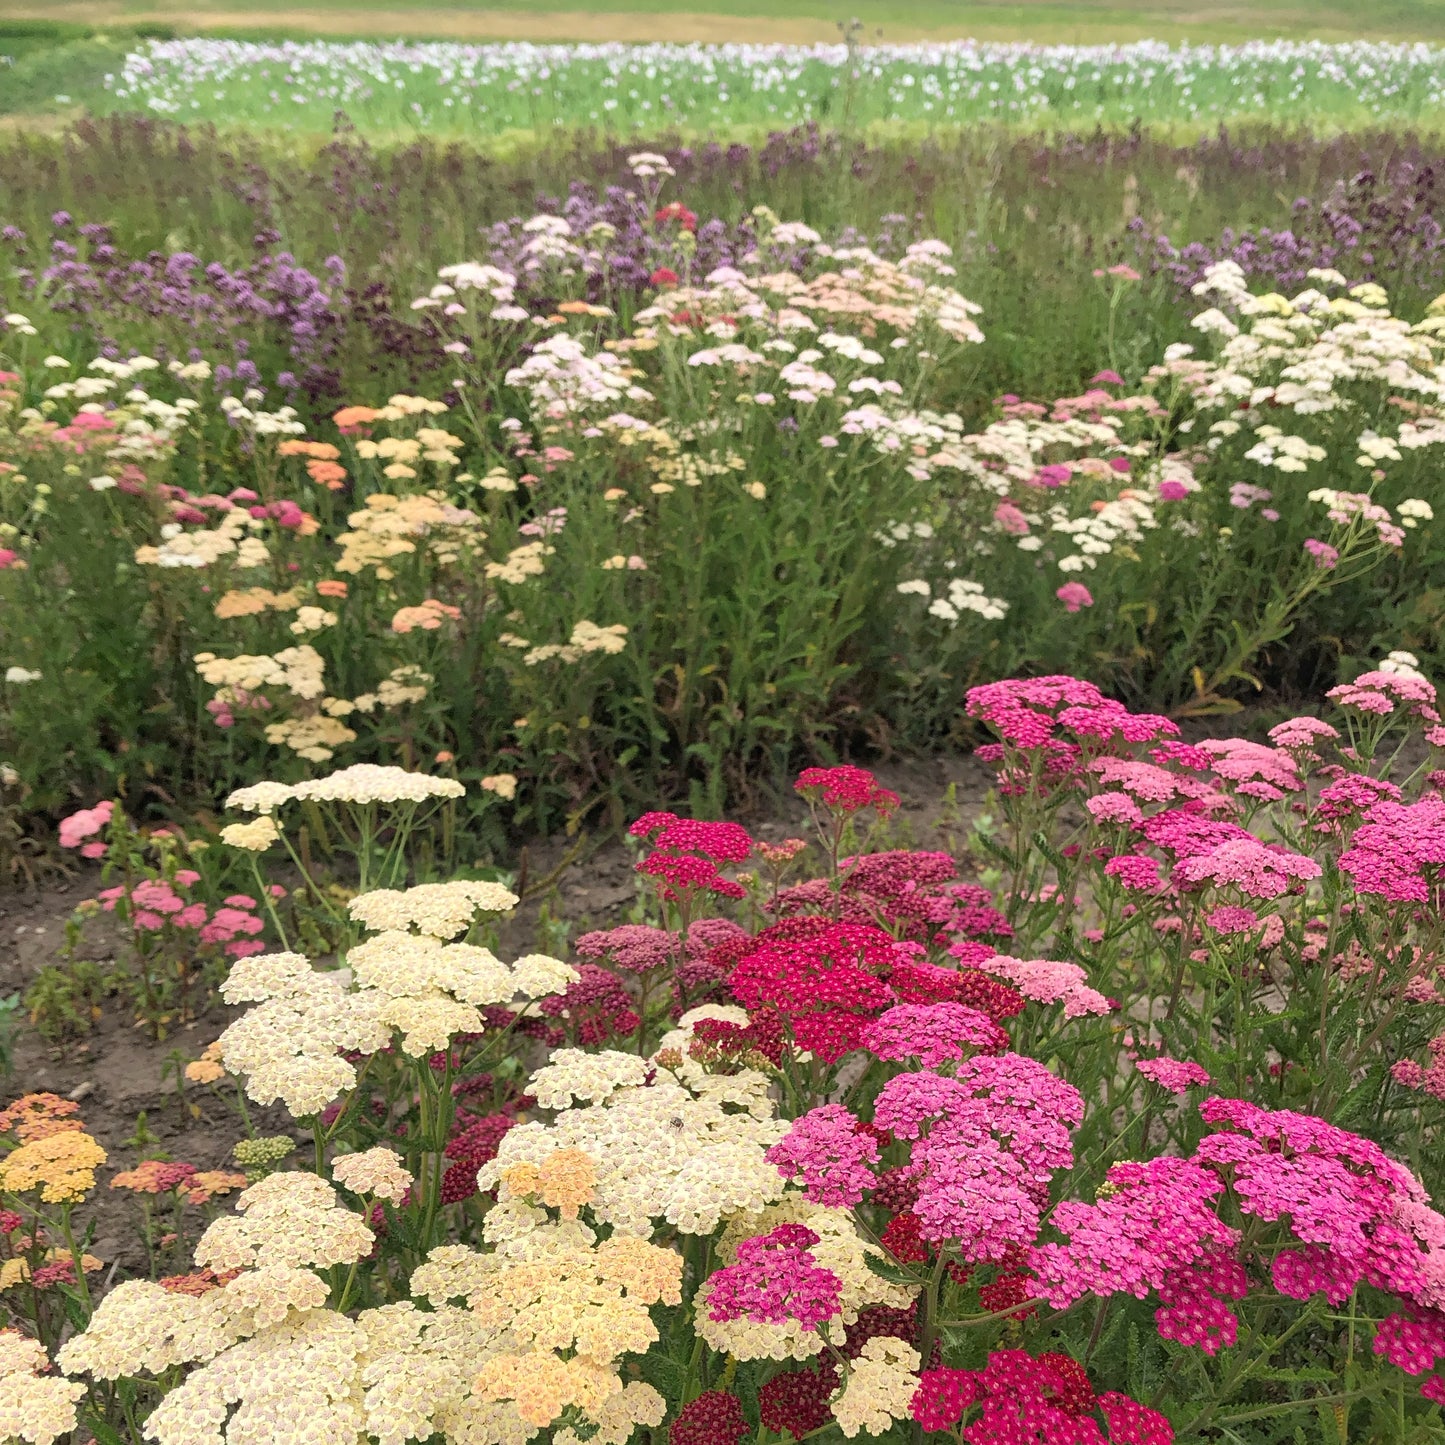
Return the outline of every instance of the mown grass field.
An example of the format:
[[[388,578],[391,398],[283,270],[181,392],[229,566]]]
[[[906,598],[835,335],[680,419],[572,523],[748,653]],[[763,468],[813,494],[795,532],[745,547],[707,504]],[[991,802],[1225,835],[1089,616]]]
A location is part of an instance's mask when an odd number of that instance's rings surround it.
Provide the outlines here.
[[[829,0],[527,0],[523,3],[428,4],[394,0],[312,0],[302,5],[266,0],[244,6],[223,0],[0,0],[0,20],[42,20],[92,27],[170,24],[186,31],[225,32],[287,31],[299,34],[366,37],[399,36],[478,40],[748,41],[804,44],[835,37],[838,21],[854,17],[893,40],[946,38],[1019,39],[1050,43],[1097,43],[1144,38],[1197,42],[1238,41],[1254,38],[1445,40],[1445,4],[1438,0],[1399,0],[1375,5],[1358,0],[1250,4],[1204,0],[1080,0],[1074,4],[1016,3],[1012,0],[858,0],[848,5]]]

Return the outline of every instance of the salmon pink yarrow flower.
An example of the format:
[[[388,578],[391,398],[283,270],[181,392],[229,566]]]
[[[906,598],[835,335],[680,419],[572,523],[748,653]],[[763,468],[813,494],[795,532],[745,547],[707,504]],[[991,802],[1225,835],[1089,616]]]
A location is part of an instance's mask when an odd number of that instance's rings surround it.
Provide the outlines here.
[[[1096,822],[1132,826],[1142,821],[1143,814],[1137,803],[1124,792],[1107,792],[1088,798],[1085,802],[1085,808]]]
[[[1069,582],[1058,588],[1055,595],[1064,605],[1066,611],[1072,614],[1093,605],[1094,600],[1088,588],[1081,583]]]
[[[1412,1315],[1394,1313],[1382,1320],[1376,1328],[1373,1352],[1388,1359],[1408,1374],[1418,1375],[1433,1369],[1437,1360],[1445,1356],[1445,1313],[1421,1308]]]
[[[996,955],[978,965],[984,970],[1011,983],[1030,1000],[1049,1004],[1063,1002],[1066,1017],[1073,1018],[1088,1014],[1106,1014],[1113,1008],[1103,994],[1087,986],[1085,969],[1070,962],[1039,959],[1023,960],[1004,955]]]
[[[1387,780],[1375,778],[1367,774],[1347,774],[1320,790],[1314,816],[1316,827],[1323,831],[1331,831],[1331,825],[1341,820],[1363,815],[1378,802],[1385,800],[1398,803],[1404,798],[1400,788]]]
[[[1204,815],[1198,802],[1155,814],[1145,819],[1138,831],[1150,842],[1182,859],[1208,854],[1221,844],[1234,840],[1247,840],[1257,842],[1247,830],[1227,821],[1212,819]]]
[[[93,837],[109,825],[113,817],[115,805],[112,800],[104,800],[90,809],[83,809],[62,820],[59,826],[59,842],[62,847],[69,848],[80,847],[82,856],[89,858],[102,857],[106,851],[106,844],[99,842],[82,844],[85,839]]]
[[[1294,760],[1287,752],[1237,738],[1207,740],[1200,746],[1213,756],[1213,770],[1218,777],[1236,785],[1234,792],[1265,801],[1279,801],[1287,792],[1299,790],[1302,786]]]

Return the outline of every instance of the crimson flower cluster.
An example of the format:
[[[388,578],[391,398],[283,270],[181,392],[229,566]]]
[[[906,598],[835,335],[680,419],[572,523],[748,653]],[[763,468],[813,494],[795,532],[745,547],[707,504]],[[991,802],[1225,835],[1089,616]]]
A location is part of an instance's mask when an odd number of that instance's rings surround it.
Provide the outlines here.
[[[1170,1445],[1175,1435],[1164,1415],[1115,1391],[1096,1396],[1083,1366],[1067,1354],[1047,1353],[1034,1357],[1021,1350],[992,1351],[985,1366],[977,1371],[941,1368],[924,1370],[912,1406],[912,1417],[927,1431],[956,1430],[977,1407],[978,1415],[961,1430],[961,1438],[973,1445],[1046,1440],[1064,1445],[1103,1445],[1107,1441],[1125,1445]],[[1101,1414],[1108,1430],[1107,1437],[1097,1421]]]

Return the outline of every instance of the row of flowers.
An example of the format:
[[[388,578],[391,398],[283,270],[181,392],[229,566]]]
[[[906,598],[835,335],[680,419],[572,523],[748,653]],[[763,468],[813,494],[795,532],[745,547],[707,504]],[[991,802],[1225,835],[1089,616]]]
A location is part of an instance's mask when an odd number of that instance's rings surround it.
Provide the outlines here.
[[[714,798],[807,739],[851,729],[927,744],[955,729],[967,684],[1020,669],[1089,667],[1124,696],[1171,708],[1226,709],[1250,686],[1310,679],[1327,653],[1367,656],[1438,569],[1426,468],[1440,438],[1441,315],[1397,319],[1381,289],[1323,269],[1294,297],[1250,294],[1236,265],[1221,261],[1198,285],[1197,343],[1176,343],[1132,386],[1106,368],[1081,393],[1042,404],[1004,395],[977,426],[951,407],[982,331],[940,242],[913,242],[894,260],[757,211],[739,262],[700,272],[691,211],[662,197],[671,167],[663,155],[636,154],[633,174],[671,261],[652,272],[648,303],[625,320],[591,296],[607,288],[606,228],[543,215],[516,230],[509,265],[451,265],[413,311],[457,372],[446,400],[402,394],[337,411],[325,439],[255,388],[229,393],[206,361],[98,358],[79,376],[14,313],[0,342],[19,369],[0,377],[0,593],[8,604],[1,743],[12,803],[54,810],[69,793],[143,766],[189,793],[218,790],[289,754],[291,777],[335,757],[506,757],[521,786],[517,822],[546,825],[597,791],[700,775]],[[1100,277],[1114,303],[1138,280],[1122,265]]]

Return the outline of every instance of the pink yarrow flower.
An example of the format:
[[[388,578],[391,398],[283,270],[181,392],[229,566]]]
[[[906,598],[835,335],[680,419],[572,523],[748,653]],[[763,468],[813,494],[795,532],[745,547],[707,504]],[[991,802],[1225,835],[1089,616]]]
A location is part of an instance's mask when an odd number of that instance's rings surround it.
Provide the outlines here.
[[[1303,855],[1269,847],[1250,836],[1220,843],[1208,853],[1184,859],[1175,867],[1175,880],[1186,886],[1213,885],[1217,887],[1235,887],[1248,897],[1264,899],[1282,896],[1297,882],[1319,877],[1323,871],[1319,863]]]
[[[83,809],[62,820],[58,829],[60,846],[67,848],[80,848],[82,856],[89,858],[102,857],[107,850],[104,842],[84,843],[85,839],[92,838],[108,827],[113,817],[115,804],[112,800],[104,800],[90,809]]]
[[[982,969],[1013,984],[1028,998],[1041,1003],[1063,1003],[1066,1017],[1073,1018],[1088,1014],[1105,1014],[1113,1010],[1106,996],[1087,986],[1087,974],[1083,968],[1070,962],[1039,959],[1025,960],[1003,955],[996,955],[978,965]]]
[[[962,1058],[965,1050],[996,1052],[1009,1046],[1009,1035],[987,1015],[976,1009],[955,1002],[942,1002],[933,1004],[901,1004],[890,1008],[866,1026],[861,1035],[862,1046],[883,1060],[904,1060],[915,1057],[927,1068],[935,1068],[948,1061]]]
[[[1066,611],[1072,614],[1093,605],[1094,600],[1089,590],[1084,584],[1076,582],[1067,582],[1057,589],[1055,595],[1064,605]]]
[[[767,1157],[785,1177],[801,1177],[807,1197],[823,1205],[852,1207],[860,1202],[865,1192],[875,1186],[878,1180],[871,1166],[879,1159],[878,1143],[867,1131],[860,1131],[860,1121],[841,1105],[832,1102],[813,1109],[794,1121],[787,1135],[767,1151]]]
[[[1136,1060],[1134,1066],[1141,1075],[1174,1094],[1185,1094],[1190,1087],[1202,1085],[1207,1086],[1211,1081],[1210,1074],[1197,1063],[1173,1059],[1163,1054],[1153,1058]]]

